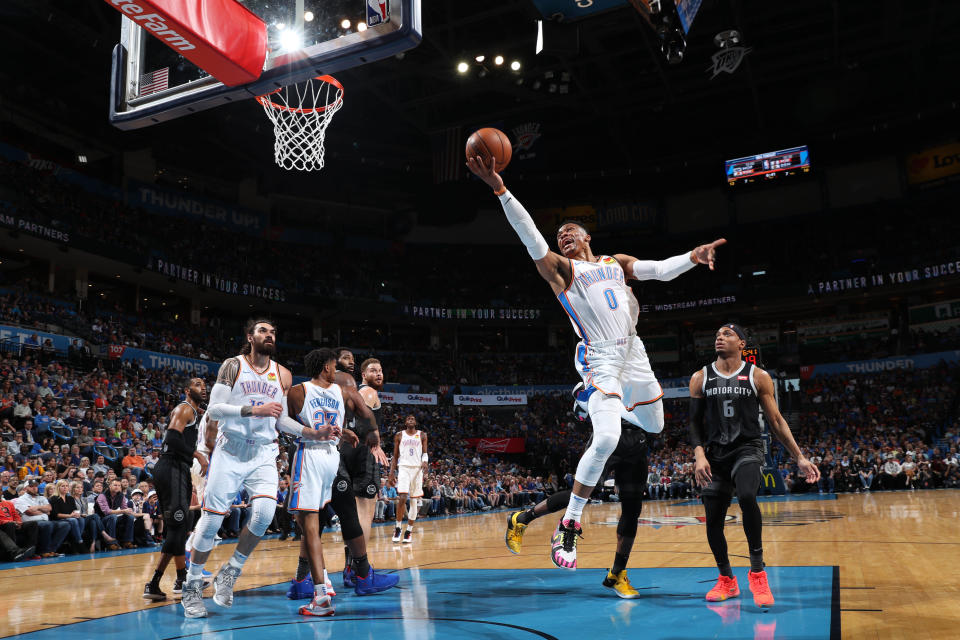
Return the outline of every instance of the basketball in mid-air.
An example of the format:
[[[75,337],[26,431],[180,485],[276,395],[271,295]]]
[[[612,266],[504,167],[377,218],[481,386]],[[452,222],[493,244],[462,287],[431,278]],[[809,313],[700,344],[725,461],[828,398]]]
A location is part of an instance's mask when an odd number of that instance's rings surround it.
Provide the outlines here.
[[[468,158],[480,156],[487,166],[489,166],[491,156],[496,159],[496,169],[499,173],[506,168],[512,157],[512,146],[506,134],[495,128],[481,128],[470,135],[466,143],[466,157]]]

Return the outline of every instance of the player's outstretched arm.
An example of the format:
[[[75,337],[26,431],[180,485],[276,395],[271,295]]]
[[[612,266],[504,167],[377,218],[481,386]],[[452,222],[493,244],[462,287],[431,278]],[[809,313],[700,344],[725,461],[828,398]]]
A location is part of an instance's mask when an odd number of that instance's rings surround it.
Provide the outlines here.
[[[809,461],[802,453],[793,436],[788,424],[779,411],[776,400],[772,378],[766,371],[756,368],[754,376],[757,387],[758,397],[764,412],[765,417],[773,434],[787,449],[797,462],[799,468],[806,478],[808,483],[815,483],[820,479],[820,473],[818,467]]]
[[[467,159],[467,165],[471,172],[485,182],[499,198],[507,219],[521,240],[535,264],[539,273],[551,286],[556,294],[564,290],[570,277],[569,260],[558,254],[549,250],[548,245],[527,211],[505,187],[502,179],[496,171],[496,159],[491,157],[488,166],[480,156]]]
[[[707,265],[710,270],[714,270],[716,258],[716,249],[727,242],[723,237],[710,243],[698,246],[689,252],[658,261],[648,260],[641,260],[626,254],[618,254],[614,256],[623,269],[627,279],[668,281],[673,279],[700,264]]]

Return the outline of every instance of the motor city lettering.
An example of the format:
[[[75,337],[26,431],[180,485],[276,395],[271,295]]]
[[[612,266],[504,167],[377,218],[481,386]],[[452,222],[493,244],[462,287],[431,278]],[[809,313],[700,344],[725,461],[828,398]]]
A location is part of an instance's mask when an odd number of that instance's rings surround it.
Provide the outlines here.
[[[705,390],[705,395],[709,397],[711,396],[726,395],[726,394],[735,395],[751,396],[753,393],[752,389],[740,386],[725,386],[721,387],[709,388]]]
[[[132,0],[110,0],[115,7],[134,21],[144,28],[152,32],[154,36],[163,41],[169,46],[180,51],[187,51],[197,48],[194,44],[190,43],[184,36],[169,28],[164,21],[164,17],[156,13],[144,14],[144,9]]]

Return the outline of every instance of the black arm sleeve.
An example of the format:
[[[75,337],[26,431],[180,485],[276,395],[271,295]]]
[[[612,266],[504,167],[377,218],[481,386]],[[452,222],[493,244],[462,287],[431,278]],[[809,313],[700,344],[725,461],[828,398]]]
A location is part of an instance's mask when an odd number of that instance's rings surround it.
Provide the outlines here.
[[[694,448],[698,446],[703,446],[705,438],[704,427],[705,398],[694,397],[690,399],[690,412],[689,433],[690,443]]]
[[[184,459],[188,460],[192,458],[194,451],[190,449],[185,440],[182,432],[172,429],[168,429],[164,441],[164,450]]]

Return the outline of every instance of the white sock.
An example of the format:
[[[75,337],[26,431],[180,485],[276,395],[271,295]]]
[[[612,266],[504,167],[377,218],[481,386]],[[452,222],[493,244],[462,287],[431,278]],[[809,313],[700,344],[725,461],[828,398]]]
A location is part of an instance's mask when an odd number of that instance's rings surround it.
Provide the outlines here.
[[[563,517],[563,521],[570,520],[579,523],[583,509],[589,498],[584,498],[572,493],[565,513]]]
[[[324,569],[323,572],[323,580],[324,584],[328,583],[329,581],[328,573],[326,569]]]
[[[326,584],[322,583],[315,586],[315,597],[320,598],[327,596],[327,590],[325,585]]]
[[[236,550],[227,563],[237,569],[242,569],[248,557]]]
[[[195,563],[192,562],[188,570],[187,577],[187,581],[190,582],[196,580],[203,580],[203,571],[204,565]]]

